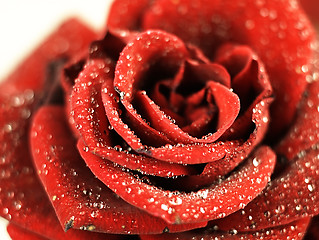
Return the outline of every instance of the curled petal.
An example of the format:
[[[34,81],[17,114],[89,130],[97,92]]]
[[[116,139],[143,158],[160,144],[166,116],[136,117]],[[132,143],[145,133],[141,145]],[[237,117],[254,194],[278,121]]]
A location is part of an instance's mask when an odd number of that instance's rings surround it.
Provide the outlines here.
[[[122,102],[124,101],[130,102],[134,95],[135,87],[141,85],[145,73],[155,64],[165,64],[165,70],[168,73],[174,73],[179,67],[188,54],[187,50],[182,41],[173,35],[157,30],[152,30],[140,34],[128,44],[123,50],[117,64],[115,73],[114,86],[120,94]]]
[[[132,154],[128,153],[117,148],[108,147],[100,148],[95,148],[92,150],[80,140],[78,143],[78,148],[80,152],[86,152],[90,151],[99,157],[104,158],[115,163],[132,170],[135,170],[143,174],[152,175],[162,177],[174,177],[179,176],[190,175],[195,174],[196,171],[190,166],[165,162],[150,158],[140,155]],[[85,161],[87,155],[82,154]],[[88,165],[90,161],[86,161]]]
[[[225,142],[227,143],[220,142],[209,144],[189,144],[165,145],[164,147],[154,148],[149,148],[145,150],[138,151],[159,160],[164,161],[182,164],[196,164],[212,162],[222,159],[229,151],[230,148],[234,146],[238,146],[240,142]]]
[[[221,84],[210,81],[208,84],[209,85],[209,89],[215,100],[218,110],[217,131],[204,137],[200,139],[192,137],[181,129],[169,118],[160,109],[147,95],[140,92],[137,93],[136,96],[145,109],[149,114],[151,120],[152,120],[151,124],[154,128],[158,129],[162,129],[165,134],[171,139],[178,143],[186,144],[191,143],[211,143],[217,140],[232,124],[237,116],[239,112],[240,106],[239,99],[236,94],[232,93],[232,92]]]
[[[162,144],[170,143],[170,140],[164,135],[160,132],[154,129],[147,125],[145,121],[143,121],[141,117],[135,116],[138,114],[133,111],[132,105],[128,106],[129,110],[127,113],[129,122],[128,120],[129,125],[124,122],[120,113],[122,112],[119,105],[114,98],[117,94],[113,88],[113,82],[111,79],[105,81],[102,86],[102,97],[103,103],[108,120],[113,129],[122,137],[129,146],[135,150],[143,149],[144,148],[143,144],[140,139],[153,142],[152,141]],[[132,127],[138,131],[136,132],[141,134],[138,137],[133,130],[131,130]],[[142,131],[137,130],[139,125]]]
[[[112,76],[112,69],[111,64],[103,60],[98,59],[96,60],[91,60],[85,65],[84,69],[76,80],[72,92],[70,101],[71,109],[70,116],[74,121],[74,125],[87,144],[91,146],[103,146],[112,144],[107,136],[110,134],[109,131],[108,124],[101,99],[101,84],[108,78]]]
[[[256,104],[251,112],[251,121],[255,123],[255,128],[248,138],[245,142],[239,141],[231,141],[227,142],[224,146],[228,150],[224,157],[218,160],[212,161],[206,164],[201,174],[192,176],[188,176],[183,179],[180,183],[190,189],[196,189],[200,186],[207,186],[211,184],[220,178],[220,177],[225,176],[238,166],[243,160],[247,158],[257,145],[261,142],[264,135],[267,130],[267,124],[269,117],[268,113],[269,105],[272,101],[272,98],[265,98]],[[209,149],[199,145],[197,149],[196,147],[197,153],[196,158],[209,157],[213,154]],[[183,159],[187,159],[191,154],[196,154],[196,151],[193,152],[189,151],[184,151]],[[206,145],[211,147],[214,145]],[[170,153],[164,153],[163,155]]]
[[[221,138],[224,139],[243,138],[252,126],[252,122],[250,120],[254,111],[258,111],[255,106],[264,99],[272,97],[273,91],[267,74],[266,74],[264,65],[260,59],[256,55],[251,48],[246,46],[229,44],[226,44],[221,47],[216,55],[215,60],[227,68],[227,70],[231,73],[232,79],[232,87],[241,100],[241,111],[237,119],[231,127]]]

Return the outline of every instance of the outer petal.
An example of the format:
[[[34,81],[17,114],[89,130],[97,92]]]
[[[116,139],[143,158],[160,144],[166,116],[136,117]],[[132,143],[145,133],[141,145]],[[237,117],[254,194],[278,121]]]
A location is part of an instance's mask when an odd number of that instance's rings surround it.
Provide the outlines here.
[[[240,211],[223,219],[216,221],[216,224],[223,230],[233,229],[250,231],[252,229],[256,230],[274,226],[283,225],[304,217],[310,217],[319,214],[319,190],[319,177],[318,173],[319,169],[319,151],[317,147],[308,151],[307,153],[300,155],[285,168],[283,172],[279,174],[259,196],[246,206],[242,212]]]
[[[178,240],[182,239],[203,240],[210,240],[214,239],[223,240],[253,240],[258,239],[269,240],[286,239],[290,239],[301,240],[306,232],[309,222],[310,218],[305,218],[286,225],[280,226],[275,228],[271,228],[265,229],[258,231],[247,232],[243,233],[233,229],[229,232],[214,231],[213,229],[203,229],[181,233],[173,234],[151,235],[142,235],[141,238],[143,240]]]
[[[7,227],[8,234],[9,234],[12,239],[13,240],[48,240],[48,239],[39,235],[22,228],[18,226],[13,224],[9,224]]]
[[[98,180],[94,176],[86,166],[85,163],[78,154],[67,125],[62,107],[48,106],[40,109],[34,119],[31,131],[31,146],[35,164],[39,172],[40,179],[44,185],[61,223],[65,229],[76,228],[92,231],[99,231],[113,233],[127,233],[131,234],[146,233],[160,233],[167,227],[174,232],[206,226],[206,223],[191,224],[175,226],[167,224],[163,220],[153,217],[145,212],[134,207],[119,199],[117,195],[107,188]],[[109,162],[94,156],[102,162]]]
[[[31,115],[40,100],[43,96],[43,86],[53,84],[46,81],[46,67],[49,62],[61,57],[65,57],[86,47],[95,34],[76,20],[70,20],[64,24],[54,33],[31,55],[18,67],[17,71],[10,75],[5,82],[1,84],[0,125],[0,139],[2,143],[0,149],[1,162],[0,171],[0,186],[1,190],[0,195],[0,201],[1,215],[12,222],[37,233],[58,239],[63,239],[67,236],[73,239],[80,239],[81,235],[76,234],[72,231],[66,235],[59,225],[54,212],[48,201],[45,193],[35,174],[29,152],[27,137],[27,132]],[[52,232],[45,231],[47,226],[51,226]]]
[[[297,154],[308,149],[315,144],[319,142],[319,98],[318,94],[319,90],[319,81],[315,81],[309,85],[308,90],[298,111],[297,117],[294,123],[283,140],[279,144],[276,148],[276,151],[290,160],[294,158]]]
[[[259,194],[259,193],[266,185],[272,172],[275,162],[275,156],[269,148],[264,147],[260,149],[255,153],[254,158],[246,161],[238,170],[234,172],[225,180],[218,184],[191,193],[173,192],[157,188],[157,187],[143,182],[143,178],[139,178],[130,173],[125,169],[116,166],[110,162],[104,161],[92,155],[86,158],[93,173],[111,189],[126,201],[135,206],[142,209],[155,216],[159,216],[170,224],[178,224],[192,222],[198,222],[223,217],[243,207],[255,197]],[[91,154],[81,152],[83,154]]]

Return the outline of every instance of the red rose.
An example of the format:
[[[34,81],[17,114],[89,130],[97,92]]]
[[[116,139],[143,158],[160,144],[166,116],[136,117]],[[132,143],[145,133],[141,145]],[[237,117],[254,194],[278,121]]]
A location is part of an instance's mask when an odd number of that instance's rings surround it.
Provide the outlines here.
[[[11,220],[7,230],[15,240],[23,236],[29,239],[220,239],[266,239],[303,238],[309,226],[308,238],[315,238],[318,231],[316,216],[319,212],[319,163],[318,159],[319,117],[317,43],[313,28],[295,1],[226,1],[118,0],[112,6],[107,23],[107,31],[102,38],[75,20],[68,21],[42,44],[1,86],[1,168],[0,203],[3,217]]]

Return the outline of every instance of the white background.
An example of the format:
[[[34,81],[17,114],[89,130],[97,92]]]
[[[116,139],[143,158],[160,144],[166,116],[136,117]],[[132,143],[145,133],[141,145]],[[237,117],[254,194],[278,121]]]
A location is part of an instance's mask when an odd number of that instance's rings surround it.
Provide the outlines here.
[[[94,0],[90,1],[80,0],[48,0],[44,1],[38,0],[30,0],[26,1],[18,0],[12,0],[8,1],[0,1],[0,79],[3,79],[5,75],[14,70],[14,67],[26,56],[51,32],[65,19],[69,16],[78,16],[96,29],[102,28],[106,20],[107,11],[112,0]],[[0,218],[0,240],[8,240],[11,238],[7,235],[6,228],[6,222]]]

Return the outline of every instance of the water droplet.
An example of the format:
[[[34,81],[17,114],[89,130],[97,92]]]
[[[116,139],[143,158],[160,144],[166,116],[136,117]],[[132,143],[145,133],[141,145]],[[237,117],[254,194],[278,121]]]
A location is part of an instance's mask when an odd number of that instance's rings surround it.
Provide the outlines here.
[[[258,167],[260,163],[260,161],[256,158],[254,158],[253,161],[253,165],[256,167]]]
[[[181,205],[183,201],[182,200],[181,198],[177,197],[175,198],[170,200],[169,203],[173,205]]]
[[[298,205],[294,208],[298,211],[300,211],[302,207],[300,206],[302,205]]]
[[[269,216],[270,218],[271,213],[270,215],[270,211],[266,211],[265,213],[264,211],[264,216],[268,218]]]
[[[248,20],[245,22],[245,26],[248,30],[252,30],[255,26],[255,24],[253,20]]]
[[[22,205],[21,201],[14,201],[14,203],[13,203],[16,210],[20,210],[22,206]]]
[[[314,188],[313,185],[309,184],[308,186],[308,190],[311,192],[313,192]]]
[[[98,212],[96,211],[92,211],[91,213],[91,217],[95,218],[96,216],[97,218]]]
[[[3,210],[3,214],[8,214],[9,213],[9,209],[8,208],[4,208]]]
[[[167,211],[169,209],[167,205],[166,204],[162,204],[161,207],[162,210]]]

